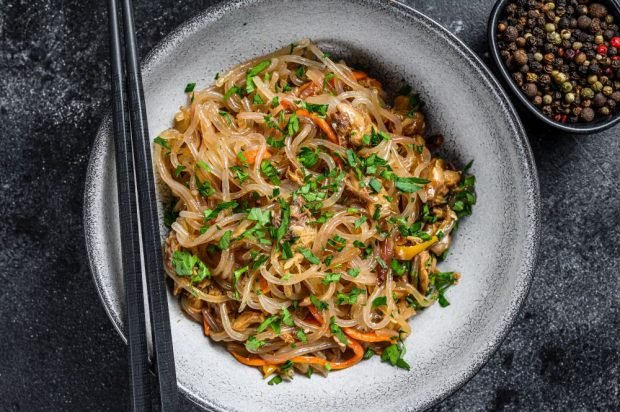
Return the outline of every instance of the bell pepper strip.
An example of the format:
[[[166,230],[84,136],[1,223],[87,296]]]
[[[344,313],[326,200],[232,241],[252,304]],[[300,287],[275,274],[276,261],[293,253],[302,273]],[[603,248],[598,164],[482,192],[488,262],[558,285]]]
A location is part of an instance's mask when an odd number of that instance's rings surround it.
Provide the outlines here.
[[[416,245],[410,246],[395,246],[394,251],[395,257],[399,260],[412,260],[415,256],[424,251],[439,241],[438,236],[434,236],[429,240],[424,242]]]
[[[303,116],[311,118],[314,123],[324,132],[325,132],[329,140],[334,144],[338,144],[338,139],[336,133],[325,119],[319,117],[305,109],[298,109],[295,113],[299,116]]]
[[[248,165],[252,165],[255,163],[256,159],[259,149],[250,149],[243,152],[244,156],[247,161]],[[263,154],[263,161],[264,159],[268,159],[271,157],[271,153],[269,151],[265,150]]]
[[[278,366],[274,365],[264,365],[263,367],[262,365],[263,378],[266,378],[278,370]]]
[[[357,340],[365,342],[391,342],[398,338],[391,336],[378,334],[377,332],[372,332],[366,333],[358,331],[352,328],[342,328],[343,332],[351,338],[357,339]]]
[[[329,364],[332,370],[336,370],[343,369],[350,367],[358,363],[362,358],[364,353],[364,349],[358,342],[353,339],[348,339],[348,347],[352,349],[353,355],[350,359],[343,361],[335,362],[331,362],[325,359],[313,356],[300,356],[292,358],[291,361],[294,363],[302,364],[303,363],[319,365],[324,366],[327,364]]]
[[[230,352],[235,358],[238,361],[243,364],[250,366],[263,366],[276,365],[272,363],[264,360],[264,359],[257,357],[251,357],[253,358],[243,356],[238,354],[234,352]]]

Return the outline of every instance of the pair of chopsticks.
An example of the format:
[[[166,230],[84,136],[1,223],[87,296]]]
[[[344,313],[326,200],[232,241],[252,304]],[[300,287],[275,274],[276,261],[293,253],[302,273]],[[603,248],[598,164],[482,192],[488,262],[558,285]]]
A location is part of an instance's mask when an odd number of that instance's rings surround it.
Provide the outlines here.
[[[121,11],[117,0],[108,0],[109,17],[114,129],[121,240],[125,291],[127,307],[129,359],[131,391],[131,406],[134,411],[151,410],[151,405],[145,306],[142,284],[142,275],[139,230],[142,236],[142,251],[147,282],[149,312],[153,347],[153,360],[161,409],[163,411],[174,411],[178,409],[177,386],[164,274],[151,154],[141,76],[131,0],[122,0],[123,30],[122,34],[119,17]],[[123,37],[125,45],[124,56],[121,42]]]

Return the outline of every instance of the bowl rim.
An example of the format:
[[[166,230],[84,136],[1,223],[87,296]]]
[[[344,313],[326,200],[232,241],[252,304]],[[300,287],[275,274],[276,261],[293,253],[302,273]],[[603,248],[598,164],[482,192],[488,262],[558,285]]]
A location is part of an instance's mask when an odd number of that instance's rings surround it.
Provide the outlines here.
[[[533,103],[528,100],[520,89],[515,84],[510,74],[499,53],[498,42],[496,35],[496,27],[505,6],[509,0],[497,0],[490,14],[487,25],[487,38],[492,61],[501,75],[504,84],[524,107],[530,112],[539,120],[549,126],[562,131],[578,134],[589,134],[599,132],[610,128],[620,121],[620,109],[608,119],[604,120],[600,120],[594,124],[582,123],[569,124],[557,122],[545,116]],[[617,18],[620,14],[620,4],[615,0],[608,0],[606,5],[612,5]]]
[[[526,218],[530,223],[524,234],[526,247],[524,253],[525,257],[516,287],[517,295],[513,294],[506,308],[506,312],[495,328],[493,336],[475,361],[471,363],[461,379],[447,389],[429,398],[419,406],[421,410],[428,409],[454,394],[474,377],[489,361],[509,334],[528,295],[536,268],[540,245],[541,224],[540,217],[541,209],[539,180],[533,153],[523,126],[512,102],[498,80],[480,58],[461,40],[435,20],[399,0],[347,0],[347,1],[367,3],[377,8],[382,8],[406,14],[408,18],[416,17],[427,22],[429,28],[457,44],[462,57],[469,61],[476,70],[481,72],[495,92],[498,99],[502,100],[517,135],[516,144],[525,180],[531,184],[525,189],[527,209]],[[103,292],[103,286],[97,275],[98,269],[94,263],[97,258],[95,248],[91,240],[95,235],[87,222],[92,220],[98,211],[94,208],[91,182],[98,177],[97,160],[105,154],[104,132],[111,127],[111,114],[109,110],[102,118],[101,124],[93,141],[86,174],[84,198],[84,229],[89,268],[100,299],[109,318],[123,341],[127,344],[127,338],[123,329],[124,320],[116,317]],[[227,13],[245,7],[259,4],[270,0],[228,0],[211,6],[177,26],[158,42],[141,61],[141,71],[147,74],[160,57],[176,47],[183,38],[196,32],[205,24],[221,19]],[[214,399],[204,400],[195,396],[190,389],[177,381],[178,387],[183,396],[202,409],[221,409]]]

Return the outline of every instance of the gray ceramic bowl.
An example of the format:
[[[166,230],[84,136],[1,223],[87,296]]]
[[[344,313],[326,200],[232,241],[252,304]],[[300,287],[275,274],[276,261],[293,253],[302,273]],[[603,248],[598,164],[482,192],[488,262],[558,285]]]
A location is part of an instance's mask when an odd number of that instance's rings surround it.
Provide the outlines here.
[[[461,271],[462,281],[448,292],[451,307],[434,306],[412,320],[413,334],[406,342],[410,372],[385,365],[376,357],[353,368],[330,374],[327,379],[298,377],[291,383],[268,387],[256,369],[240,365],[220,346],[203,337],[200,326],[185,318],[172,295],[169,302],[179,387],[184,395],[205,408],[220,410],[267,411],[305,411],[416,410],[426,408],[456,390],[475,374],[496,349],[508,331],[527,294],[535,262],[539,219],[539,191],[532,153],[512,105],[482,62],[461,42],[429,18],[399,3],[379,1],[339,1],[337,7],[329,0],[312,1],[237,1],[209,9],[173,32],[145,58],[143,75],[151,137],[170,125],[173,113],[184,101],[183,89],[187,82],[196,81],[200,87],[211,83],[216,73],[249,58],[278,48],[308,36],[335,54],[373,68],[374,73],[395,87],[403,79],[412,84],[426,102],[426,111],[432,131],[445,134],[447,155],[461,165],[475,158],[473,172],[477,178],[478,203],[472,215],[460,225],[452,251],[442,268]],[[110,119],[105,119],[94,142],[88,172],[85,199],[85,221],[86,239],[92,273],[106,310],[123,339],[125,312],[123,299],[115,172]]]

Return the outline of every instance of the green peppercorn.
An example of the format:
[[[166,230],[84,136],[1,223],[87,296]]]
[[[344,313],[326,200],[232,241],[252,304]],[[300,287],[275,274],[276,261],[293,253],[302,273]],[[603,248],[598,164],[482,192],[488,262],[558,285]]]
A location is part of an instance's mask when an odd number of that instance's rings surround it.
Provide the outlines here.
[[[553,101],[553,97],[551,95],[545,94],[547,95],[544,95],[542,99],[543,99],[543,104],[548,105],[550,105]]]
[[[573,103],[575,100],[575,94],[573,93],[567,93],[564,97],[565,102],[569,104]]]
[[[594,37],[594,43],[596,44],[600,44],[604,43],[604,38],[603,36],[599,34]]]
[[[564,93],[568,93],[572,91],[573,87],[571,83],[568,81],[566,81],[561,84],[561,89]]]
[[[606,96],[611,96],[613,92],[613,88],[610,86],[604,86],[602,90],[602,93]]]
[[[555,3],[551,2],[549,2],[544,5],[544,9],[547,10],[551,11],[555,9]]]
[[[577,41],[572,44],[573,51],[574,50],[578,50],[582,48],[583,46],[584,45],[580,42]]]
[[[598,113],[603,116],[608,116],[610,113],[610,111],[608,107],[604,106],[598,109]]]
[[[599,92],[602,90],[603,86],[601,82],[599,81],[598,81],[593,84],[592,85],[591,87],[593,91],[598,93]]]
[[[590,75],[589,77],[588,75],[587,81],[589,84],[593,84],[597,82],[598,80],[598,76],[594,75]]]
[[[567,81],[568,80],[568,76],[564,73],[560,72],[557,72],[553,77],[555,82],[558,84],[561,84]]]
[[[566,29],[563,29],[560,33],[562,39],[566,40],[570,39],[572,34],[570,30]]]
[[[583,90],[582,88],[581,94],[582,98],[586,99],[590,99],[593,98],[594,94],[593,90],[590,88],[584,88]]]
[[[544,27],[544,28],[547,33],[551,33],[555,31],[555,25],[552,23],[546,23]]]
[[[535,52],[533,56],[535,61],[541,62],[543,60],[543,56],[542,53],[538,52]]]

